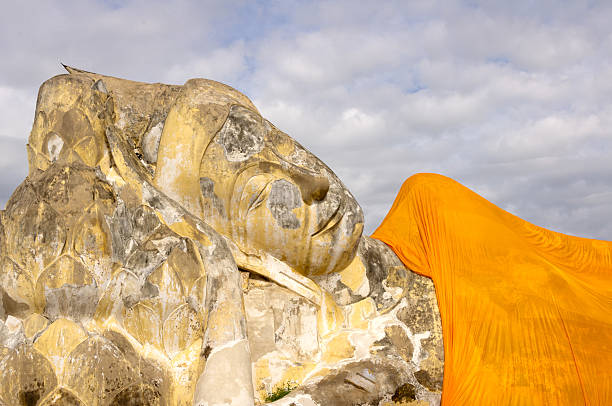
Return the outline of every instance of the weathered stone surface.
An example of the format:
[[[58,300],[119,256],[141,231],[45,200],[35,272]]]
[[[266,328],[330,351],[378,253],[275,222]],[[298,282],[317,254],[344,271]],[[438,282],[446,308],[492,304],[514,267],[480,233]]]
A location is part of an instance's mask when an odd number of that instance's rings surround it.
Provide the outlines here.
[[[47,359],[29,344],[24,342],[10,351],[0,359],[0,399],[5,405],[34,405],[48,393],[56,387],[57,381],[52,365]]]
[[[181,86],[138,83],[68,68],[69,74],[53,77],[41,85],[28,147],[29,173],[0,215],[0,405],[234,405],[263,404],[277,388],[289,386],[294,389],[275,405],[340,405],[439,404],[444,356],[433,283],[407,269],[386,245],[362,235],[363,213],[351,193],[325,164],[262,117],[248,98],[222,83],[196,78]]]

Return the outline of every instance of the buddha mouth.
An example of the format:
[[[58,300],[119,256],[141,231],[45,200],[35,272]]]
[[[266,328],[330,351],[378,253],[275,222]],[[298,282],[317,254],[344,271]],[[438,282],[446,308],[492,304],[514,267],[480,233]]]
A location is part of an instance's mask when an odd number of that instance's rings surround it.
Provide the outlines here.
[[[323,221],[321,226],[318,230],[311,234],[311,237],[316,237],[332,230],[336,228],[340,224],[345,212],[343,203],[340,203],[330,217],[324,222]]]

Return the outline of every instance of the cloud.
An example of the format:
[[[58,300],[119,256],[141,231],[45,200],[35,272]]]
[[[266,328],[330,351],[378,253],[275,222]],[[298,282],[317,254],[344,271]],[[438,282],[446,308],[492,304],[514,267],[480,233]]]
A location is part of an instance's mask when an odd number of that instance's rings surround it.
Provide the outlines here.
[[[4,7],[0,22],[0,35],[5,38],[0,47],[7,60],[0,68],[0,135],[0,144],[12,146],[0,149],[2,168],[21,168],[15,175],[3,169],[0,194],[7,197],[23,177],[25,165],[9,154],[17,139],[23,146],[32,120],[36,89],[43,80],[58,73],[58,60],[104,73],[138,80],[182,83],[190,77],[206,77],[223,81],[247,93],[266,117],[316,154],[340,176],[364,207],[368,232],[373,231],[390,206],[403,180],[415,172],[439,172],[454,178],[499,205],[539,225],[573,234],[612,240],[612,195],[612,134],[612,31],[609,27],[612,7],[608,2],[572,2],[561,7],[555,2],[391,1],[384,7],[375,2],[356,3],[342,0],[327,2],[278,1],[253,3],[241,1],[138,1],[112,2],[88,1],[15,2]]]
[[[232,85],[248,72],[248,64],[244,41],[239,40],[225,47],[220,47],[196,56],[186,63],[178,61],[173,64],[165,75],[164,82],[171,83],[182,83],[187,78],[201,77],[208,78],[213,78],[218,81]]]
[[[16,186],[24,180],[27,174],[27,155],[24,142],[20,139],[0,135],[0,151],[2,158],[0,161],[0,209],[3,209],[5,205]]]
[[[19,138],[25,140],[29,134],[33,122],[37,93],[31,90],[27,90],[0,85],[0,110],[2,114],[0,122],[0,136],[10,136]]]

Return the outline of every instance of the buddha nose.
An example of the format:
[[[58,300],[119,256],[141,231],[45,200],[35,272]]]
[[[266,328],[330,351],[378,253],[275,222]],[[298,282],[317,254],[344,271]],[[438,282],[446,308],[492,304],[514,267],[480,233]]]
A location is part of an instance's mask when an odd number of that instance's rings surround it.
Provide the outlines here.
[[[328,178],[320,175],[309,173],[306,171],[299,171],[301,172],[292,173],[291,176],[292,180],[296,183],[300,191],[304,203],[310,204],[314,201],[322,201],[326,196],[330,186]]]
[[[280,170],[284,176],[288,175],[294,183],[298,186],[303,202],[309,205],[314,201],[322,201],[326,196],[329,190],[330,184],[329,178],[324,175],[296,165],[281,158],[279,163],[260,162],[259,166],[263,172],[269,172],[275,167]]]

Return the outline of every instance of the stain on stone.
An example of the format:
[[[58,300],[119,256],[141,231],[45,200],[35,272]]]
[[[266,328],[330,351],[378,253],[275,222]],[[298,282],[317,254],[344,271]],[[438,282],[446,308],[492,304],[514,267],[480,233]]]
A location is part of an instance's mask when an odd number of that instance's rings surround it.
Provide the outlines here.
[[[43,315],[50,320],[55,320],[60,317],[65,317],[74,320],[87,319],[92,317],[95,312],[99,298],[96,285],[89,285],[79,286],[66,284],[59,288],[51,288],[45,287],[44,294],[46,303]]]
[[[204,203],[206,205],[210,204],[223,217],[227,218],[225,207],[223,201],[215,194],[214,189],[214,181],[207,177],[200,177],[200,185],[202,196],[206,199]]]
[[[124,267],[133,271],[137,276],[145,277],[151,273],[156,268],[163,263],[165,259],[163,253],[161,253],[157,250],[145,250],[138,248],[129,256]]]
[[[23,344],[18,345],[14,350],[9,352],[3,357],[2,362],[3,367],[0,371],[0,393],[6,405],[34,405],[50,391],[56,387],[57,383],[57,379],[51,363],[39,352],[30,345],[28,341],[22,340]],[[6,383],[10,385],[1,385]]]
[[[371,393],[375,392],[376,388],[376,381],[375,376],[367,369],[362,370],[364,371],[358,372],[352,372],[345,378],[345,382],[349,383],[357,388],[366,392]]]
[[[71,146],[88,136],[94,136],[93,128],[90,121],[85,113],[80,108],[73,108],[64,112],[56,126],[55,131],[60,134],[63,139]]]
[[[127,243],[131,238],[133,231],[129,215],[124,203],[120,201],[111,217],[107,219],[112,241],[112,259],[117,262],[121,263],[125,262],[126,258],[130,253],[130,244]]]
[[[92,86],[92,90],[93,89],[102,93],[107,94],[108,94],[108,91],[102,79],[98,79]]]
[[[155,209],[162,210],[164,209],[164,206],[159,196],[152,196],[148,198],[147,202],[151,207]]]
[[[96,180],[93,186],[93,190],[94,194],[96,200],[101,201],[105,204],[114,204],[116,200],[112,187],[107,183],[102,181]],[[98,176],[100,175],[95,175]]]
[[[136,278],[130,278],[122,281],[121,292],[121,297],[123,304],[126,308],[130,309],[138,303],[141,299],[142,292],[142,288]]]
[[[369,296],[376,302],[378,309],[391,307],[390,299],[385,298],[385,291],[383,283],[388,275],[388,270],[386,266],[384,255],[380,251],[375,248],[373,240],[366,238],[362,238],[358,248],[358,253],[366,267],[366,276],[368,279],[371,291]]]
[[[19,266],[30,270],[34,273],[40,272],[41,268],[51,263],[59,254],[63,248],[66,237],[65,224],[61,216],[50,205],[35,198],[31,200],[18,205],[22,207],[7,207],[7,216],[10,220],[11,229],[12,233],[7,232],[7,248],[12,254],[12,258]]]
[[[42,393],[44,392],[44,388],[39,388],[34,390],[26,391],[21,391],[19,394],[19,401],[21,406],[35,406],[40,398]]]
[[[411,384],[407,383],[407,384],[399,386],[392,397],[393,402],[408,402],[416,399],[416,391],[415,387]]]
[[[415,308],[404,308],[399,310],[397,315],[398,319],[404,323],[410,328],[414,330],[422,327],[423,326],[433,326],[435,321],[431,309],[421,308],[415,306]]]
[[[113,97],[108,97],[105,102],[104,111],[105,116],[112,122],[116,121],[115,105]]]
[[[30,308],[28,304],[15,301],[10,296],[0,285],[0,306],[3,307],[5,316],[11,315],[16,317],[25,318],[29,312]],[[0,311],[0,315],[2,314]]]
[[[405,332],[401,327],[397,326],[389,326],[385,328],[386,336],[390,339],[391,343],[391,348],[394,348],[404,360],[409,363],[412,359],[414,349],[413,345],[409,338]]]
[[[139,242],[145,241],[156,229],[160,225],[160,221],[151,208],[147,206],[143,205],[136,209],[132,215],[133,233],[133,237]]]
[[[109,404],[111,406],[148,406],[161,405],[162,403],[161,394],[156,390],[155,390],[148,385],[141,384],[143,385],[133,385],[120,391]]]
[[[339,274],[337,273],[329,273],[327,274],[313,276],[313,280],[326,291],[331,294],[337,304],[344,306],[356,303],[364,299],[369,296],[369,282],[368,285],[368,292],[364,295],[355,293],[350,287],[343,283]]]
[[[434,380],[431,376],[428,371],[424,370],[420,370],[416,372],[415,371],[414,376],[420,384],[431,391],[442,391],[442,381]]]
[[[163,132],[164,122],[160,122],[154,126],[143,136],[142,140],[141,147],[143,154],[143,158],[147,163],[152,164],[157,162],[158,151],[162,133]]]
[[[220,131],[216,141],[224,148],[226,160],[233,162],[241,162],[260,152],[265,147],[264,138],[266,133],[266,129],[259,115],[241,106],[233,106],[227,119]]]
[[[316,384],[303,387],[303,391],[311,396],[314,402],[321,405],[333,406],[379,404],[380,393],[392,393],[406,378],[392,361],[386,358],[377,358],[369,360],[346,364],[341,370],[331,372]],[[362,383],[357,385],[353,382],[356,376],[361,378],[360,381],[369,382],[367,390]]]
[[[218,296],[222,295],[223,289],[223,284],[220,277],[211,275],[207,275],[206,284],[206,302],[207,304],[211,303],[215,303],[220,300]]]
[[[296,229],[300,227],[300,222],[296,215],[291,211],[294,209],[302,206],[302,202],[300,192],[294,184],[284,179],[279,179],[272,183],[267,205],[276,221],[282,228],[292,229]]]
[[[364,221],[364,217],[363,212],[360,206],[352,199],[345,199],[344,202],[349,204],[345,211],[345,217],[344,226],[348,235],[354,229],[360,225],[363,227]]]
[[[383,338],[374,342],[374,348],[379,347],[387,347],[384,349],[387,349],[391,347],[392,345],[392,343],[390,339],[386,334]],[[372,351],[370,352],[376,353],[379,351]]]
[[[7,316],[3,302],[3,298],[1,294],[0,296],[0,321],[3,322],[6,320]]]
[[[151,283],[148,279],[146,279],[143,284],[143,285],[141,289],[141,299],[152,298],[158,297],[159,295],[159,289],[156,285]]]

